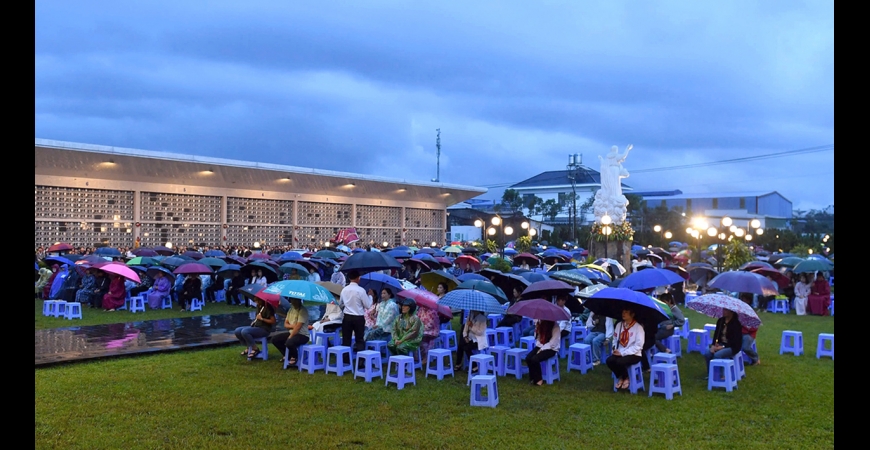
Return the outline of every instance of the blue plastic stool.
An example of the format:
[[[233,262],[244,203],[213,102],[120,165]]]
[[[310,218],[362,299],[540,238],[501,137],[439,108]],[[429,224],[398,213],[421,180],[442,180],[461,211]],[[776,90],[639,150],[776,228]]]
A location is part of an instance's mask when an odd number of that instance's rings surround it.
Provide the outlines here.
[[[824,356],[830,356],[833,361],[834,357],[834,334],[830,333],[820,333],[818,339],[816,354],[818,360],[819,359]],[[830,349],[825,348],[828,341],[830,344]]]
[[[351,348],[346,346],[334,346],[327,349],[327,359],[325,369],[325,373],[329,373],[331,372],[335,373],[339,376],[343,376],[344,373],[348,371],[353,371],[353,365],[349,362],[344,364],[344,354],[350,355],[351,351]],[[335,356],[335,362],[333,363],[332,357]]]
[[[497,345],[497,346],[488,347],[486,350],[488,354],[494,357],[495,371],[496,375],[501,376],[505,376],[505,364],[506,352],[512,347],[508,346]]]
[[[396,383],[398,389],[400,390],[404,388],[405,384],[410,383],[416,385],[416,381],[413,356],[395,355],[389,358],[387,365],[387,375],[385,379],[385,387],[391,382]],[[391,374],[391,369],[394,365],[396,370],[396,375]]]
[[[450,322],[445,322],[440,324],[440,330],[451,330],[452,328],[452,323]]]
[[[707,330],[699,329],[694,329],[689,332],[687,348],[687,354],[696,351],[702,354],[707,351],[711,340],[709,332]]]
[[[767,311],[773,313],[782,313],[787,314],[789,311],[788,301],[779,299],[780,300],[774,300],[769,303]]]
[[[546,360],[541,362],[541,369],[542,377],[543,381],[549,384],[553,384],[556,380],[560,380],[559,358],[551,357]]]
[[[664,394],[667,400],[673,400],[673,393],[679,393],[682,397],[681,385],[677,364],[671,364],[659,363],[651,366],[649,393],[649,397],[652,397],[654,393],[660,393]]]
[[[63,306],[65,306],[64,317],[69,320],[71,320],[75,318],[82,319],[82,310],[80,302],[68,302]]]
[[[730,392],[737,387],[737,375],[733,359],[714,359],[710,361],[708,377],[708,390],[712,390],[717,387],[725,388],[726,392]]]
[[[452,330],[442,330],[439,334],[442,344],[442,348],[452,351],[458,351],[458,348],[456,332]]]
[[[736,375],[736,379],[740,380],[746,377],[745,365],[746,357],[744,353],[741,351],[732,357],[734,364]]]
[[[497,383],[497,377],[494,375],[476,375],[470,380],[471,388],[470,406],[477,406],[496,407],[499,402]],[[486,395],[483,394],[485,389]]]
[[[218,302],[224,302],[226,299],[226,295],[225,290],[216,290],[215,293],[215,301]]]
[[[688,339],[690,330],[689,318],[686,318],[684,323],[682,327],[680,327],[681,333],[681,337],[684,339]]]
[[[339,344],[341,340],[340,329],[335,330],[331,332],[319,331],[321,332],[315,332],[313,342],[317,345],[323,345],[328,348]]]
[[[371,382],[374,377],[383,377],[382,360],[380,351],[365,350],[357,353],[356,363],[354,369],[354,380],[358,377],[363,377],[366,382]],[[362,368],[359,367],[362,362]]]
[[[145,301],[143,297],[139,296],[130,298],[130,304],[129,311],[133,313],[138,312],[145,312]]]
[[[677,357],[682,357],[682,350],[681,339],[675,332],[675,334],[666,338],[664,342],[666,346],[670,349],[671,353]]]
[[[803,354],[803,348],[802,331],[784,330],[782,333],[781,345],[779,353],[781,355],[785,353],[792,353],[796,356],[799,356]]]
[[[167,294],[166,294],[161,297],[161,309],[172,309],[172,299],[171,295]]]
[[[592,361],[592,353],[591,346],[587,344],[578,343],[570,345],[569,350],[569,354],[567,367],[567,371],[570,373],[571,369],[580,370],[581,374],[586,374],[588,370],[595,368]]]
[[[527,351],[531,351],[535,346],[535,338],[532,336],[526,336],[520,338],[519,348],[523,349]]]
[[[264,360],[268,360],[268,337],[259,338],[260,346],[260,350],[259,354],[254,357]],[[247,350],[248,355],[251,351],[252,347],[248,346]],[[249,361],[253,358],[247,357],[248,361]]]
[[[577,324],[573,324],[571,330],[569,334],[570,338],[570,345],[582,343],[588,334],[588,330],[585,326]]]
[[[496,345],[499,346],[512,347],[515,340],[514,332],[512,327],[499,327],[495,328],[496,334]]]
[[[317,370],[325,370],[326,364],[326,347],[322,345],[316,345],[308,344],[300,347],[301,351],[298,366],[299,371],[307,370],[309,374],[313,374]],[[287,356],[285,351],[285,358]]]
[[[495,329],[497,328],[497,324],[502,320],[503,316],[502,314],[488,314],[487,316],[488,324],[487,328]]]
[[[522,378],[523,375],[528,373],[528,368],[525,364],[525,358],[531,350],[520,348],[512,348],[505,352],[505,375],[511,374],[515,376],[518,380]]]
[[[378,351],[381,355],[384,360],[389,358],[389,351],[387,347],[388,342],[383,340],[371,340],[365,342],[365,349],[370,350]]]
[[[189,311],[202,311],[202,309],[204,301],[194,298],[190,300],[190,306]],[[143,312],[144,310],[144,300],[143,302]],[[131,312],[132,310],[132,305],[131,307]]]
[[[470,384],[472,377],[476,375],[496,375],[495,364],[495,360],[493,356],[488,354],[476,354],[471,356],[468,365],[468,380],[467,384]],[[478,369],[475,374],[471,371],[475,363],[477,363]]]
[[[676,356],[672,353],[659,352],[654,354],[651,362],[651,366],[658,364],[676,364]]]
[[[704,325],[704,329],[708,332],[712,343],[713,334],[715,333],[716,325],[717,324],[709,324],[709,323]]]
[[[52,311],[57,307],[53,305],[55,305],[56,301],[54,300],[44,300],[43,303],[43,310],[42,312],[44,316],[53,316],[53,312]]]
[[[485,336],[487,340],[488,346],[494,346],[498,344],[497,339],[497,334],[495,330],[488,327],[485,331]]]
[[[830,310],[830,315],[833,316],[834,316],[834,302],[833,295],[831,299]]]
[[[636,394],[638,390],[645,390],[641,363],[637,363],[630,366],[628,370],[629,386],[629,390],[631,394]],[[618,380],[614,373],[611,378],[615,381]],[[619,390],[614,386],[614,393]]]
[[[570,343],[571,337],[570,331],[567,335],[561,338],[560,343],[559,351],[557,353],[558,359],[564,359],[568,357],[569,351],[569,346],[573,344]]]
[[[455,377],[452,361],[452,354],[450,350],[446,349],[432,349],[428,351],[427,360],[427,366],[425,375],[427,376],[431,374],[436,376],[437,380],[442,380],[446,374]],[[433,362],[435,363],[435,367],[433,367]]]

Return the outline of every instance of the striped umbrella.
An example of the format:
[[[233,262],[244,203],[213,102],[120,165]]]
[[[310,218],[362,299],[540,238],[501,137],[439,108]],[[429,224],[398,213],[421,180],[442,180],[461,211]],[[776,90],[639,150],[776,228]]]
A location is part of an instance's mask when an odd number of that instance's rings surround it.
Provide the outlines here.
[[[475,311],[480,311],[489,314],[504,314],[504,309],[497,299],[491,295],[478,290],[462,289],[456,289],[445,294],[438,302],[438,304],[457,309]]]
[[[575,269],[573,270],[560,271],[549,273],[548,276],[554,280],[559,280],[575,286],[581,286],[579,285],[588,286],[595,283],[586,275],[580,272],[580,269]]]

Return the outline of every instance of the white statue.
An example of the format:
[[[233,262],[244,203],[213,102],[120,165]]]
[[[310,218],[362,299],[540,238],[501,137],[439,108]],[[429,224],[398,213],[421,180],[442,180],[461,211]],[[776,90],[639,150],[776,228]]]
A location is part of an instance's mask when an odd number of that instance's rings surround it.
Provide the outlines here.
[[[610,152],[604,157],[598,156],[601,163],[600,177],[601,189],[596,192],[593,204],[593,209],[596,221],[600,222],[601,217],[605,215],[610,216],[614,224],[622,224],[626,219],[628,201],[622,193],[621,179],[629,177],[629,173],[622,165],[633,146],[629,144],[623,154],[619,154],[617,146],[612,146]]]

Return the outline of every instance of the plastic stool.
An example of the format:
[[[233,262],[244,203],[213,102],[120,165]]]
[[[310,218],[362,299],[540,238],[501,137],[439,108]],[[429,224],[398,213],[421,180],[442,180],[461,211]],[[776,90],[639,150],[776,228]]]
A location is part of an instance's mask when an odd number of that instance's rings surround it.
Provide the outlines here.
[[[414,365],[414,360],[412,356],[399,355],[395,355],[390,357],[387,363],[387,370],[385,380],[385,387],[391,382],[396,383],[397,389],[401,390],[408,383],[416,384]],[[391,367],[395,366],[396,371],[395,375],[391,374]]]
[[[71,320],[74,318],[82,319],[82,310],[80,302],[68,302],[63,306],[65,306],[64,317],[69,320]]]
[[[218,302],[224,302],[226,298],[225,291],[226,290],[219,290],[215,291],[215,301]]]
[[[382,359],[388,359],[390,355],[387,346],[388,342],[383,340],[371,340],[365,342],[365,346],[367,350],[371,350],[378,351],[381,355]]]
[[[637,363],[630,366],[628,370],[629,386],[629,390],[632,394],[636,394],[638,390],[645,390],[641,363]],[[617,378],[614,373],[611,378],[615,381]],[[614,393],[619,390],[614,386]]]
[[[672,353],[659,352],[654,354],[651,362],[651,366],[658,364],[676,364],[676,356]]]
[[[300,347],[301,351],[298,366],[299,371],[307,370],[309,374],[313,374],[317,370],[325,370],[326,364],[326,347],[322,345],[316,345],[308,344]]]
[[[649,393],[649,397],[652,397],[654,393],[660,393],[664,394],[667,400],[673,400],[673,393],[679,393],[682,397],[681,385],[677,364],[669,364],[659,363],[651,366]]]
[[[592,361],[592,353],[591,346],[587,344],[578,343],[570,345],[567,369],[568,373],[573,369],[580,370],[581,374],[586,374],[588,370],[595,368]]]
[[[495,329],[497,328],[497,324],[502,320],[503,316],[502,314],[488,314],[487,317],[488,322],[488,326],[487,328]]]
[[[512,348],[505,352],[505,374],[511,374],[515,375],[516,379],[521,379],[523,375],[528,373],[528,368],[525,364],[524,361],[530,350],[522,348]]]
[[[830,315],[833,316],[834,316],[834,300],[832,296],[830,307]]]
[[[710,335],[708,331],[703,329],[694,329],[689,332],[687,348],[687,354],[696,351],[702,354],[706,352],[710,344]]]
[[[679,336],[675,333],[674,335],[670,336],[664,340],[665,345],[670,349],[671,353],[677,357],[682,357],[682,349],[681,340]]]
[[[495,375],[477,375],[470,380],[471,388],[470,406],[479,406],[496,407],[499,401],[497,385],[497,379]],[[486,395],[482,395],[485,389]]]
[[[727,392],[731,392],[732,390],[737,388],[737,376],[733,359],[714,359],[710,361],[708,377],[708,391],[716,387],[724,387]]]
[[[259,339],[260,343],[260,353],[254,358],[258,358],[264,360],[264,361],[268,359],[268,337],[264,337]],[[247,351],[249,355],[252,350],[252,347],[247,347]],[[251,357],[247,357],[248,361],[252,359]]]
[[[445,322],[440,324],[440,330],[442,331],[447,330],[451,330],[452,328],[452,323],[450,322]]]
[[[367,350],[357,352],[357,358],[354,370],[354,380],[358,377],[363,377],[366,382],[371,382],[374,377],[383,377],[381,353],[379,351]],[[360,368],[360,363],[362,363],[364,367]]]
[[[494,358],[495,371],[496,375],[501,376],[505,376],[505,364],[506,352],[512,347],[506,346],[499,345],[495,346],[489,347],[485,350]]]
[[[787,300],[783,300],[779,299],[780,300],[774,300],[770,302],[767,311],[773,313],[782,313],[787,314],[789,311],[788,303]]]
[[[499,327],[495,328],[496,334],[496,345],[499,346],[512,347],[515,340],[513,328],[511,327]]]
[[[56,318],[64,316],[66,307],[65,306],[67,302],[62,300],[54,300],[52,304],[53,306],[51,310],[51,315]]]
[[[456,332],[452,330],[440,330],[440,335],[442,343],[442,347],[451,351],[458,351]]]
[[[531,351],[535,346],[535,338],[532,336],[527,336],[520,338],[520,344],[519,348],[521,348],[527,351]]]
[[[340,336],[337,329],[331,332],[323,332],[325,331],[316,332],[314,338],[314,343],[317,345],[322,345],[327,348],[337,345],[340,341]]]
[[[588,330],[584,325],[573,324],[570,333],[569,331],[570,341],[570,345],[578,343],[582,343],[588,334]]]
[[[138,296],[130,299],[130,305],[129,310],[132,314],[140,311],[145,313],[145,302],[144,297]]]
[[[43,315],[46,316],[53,316],[54,314],[53,312],[56,308],[56,301],[54,300],[44,300],[43,305]]]
[[[704,329],[708,332],[712,343],[713,334],[715,333],[716,325],[717,324],[706,324],[704,325]]]
[[[488,346],[494,346],[498,344],[497,339],[497,334],[495,330],[488,327],[485,331],[485,336],[487,340]]]
[[[488,354],[476,354],[472,355],[468,363],[468,380],[467,385],[470,384],[471,380],[474,375],[483,375],[496,374],[495,365],[495,360],[493,356]],[[472,373],[472,369],[475,363],[477,363],[478,369],[476,373]]]
[[[170,295],[169,294],[165,294],[161,299],[161,309],[171,309],[172,307],[172,299]]]
[[[196,298],[192,298],[194,299],[191,299],[190,304],[189,311],[202,311],[204,301]]]
[[[557,353],[558,359],[564,359],[568,357],[569,350],[569,346],[573,344],[570,343],[571,337],[570,332],[565,337],[561,337],[559,350]]]
[[[553,357],[541,362],[542,380],[548,384],[553,384],[555,380],[560,380],[559,363],[559,359],[554,357]]]
[[[446,349],[432,349],[428,351],[427,360],[427,366],[425,375],[427,376],[431,374],[436,376],[439,381],[443,379],[446,374],[455,377],[452,361],[452,354],[450,350]],[[435,367],[433,367],[433,360],[435,363]]]
[[[796,356],[799,356],[803,354],[803,347],[802,332],[789,330],[784,330],[782,333],[781,345],[779,353],[781,355],[785,353],[792,353]]]
[[[745,354],[741,351],[732,357],[735,367],[736,377],[737,380],[740,380],[746,377],[745,366],[745,362],[746,358]]]
[[[346,346],[334,346],[327,349],[327,359],[325,367],[325,373],[335,372],[339,376],[343,376],[344,372],[349,371],[353,371],[353,365],[349,362],[344,364],[344,354],[350,355],[351,351],[351,348]],[[332,362],[333,355],[335,358],[335,363]]]
[[[682,327],[680,327],[681,331],[681,337],[684,339],[688,339],[690,330],[689,318],[686,318],[684,323]]]
[[[817,359],[819,359],[824,356],[830,356],[833,361],[834,357],[834,334],[828,333],[819,333],[818,341],[816,353]],[[830,342],[830,349],[826,349],[825,342]]]
[[[413,368],[414,366],[414,370],[423,369],[422,353],[421,349],[419,347],[413,352],[410,355],[414,361]]]

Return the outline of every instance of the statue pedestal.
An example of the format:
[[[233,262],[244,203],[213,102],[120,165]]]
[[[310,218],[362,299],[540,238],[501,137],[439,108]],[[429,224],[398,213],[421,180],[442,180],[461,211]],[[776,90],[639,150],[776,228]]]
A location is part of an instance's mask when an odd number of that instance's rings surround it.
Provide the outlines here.
[[[607,242],[606,257],[617,261],[630,271],[631,269],[631,241],[615,241],[611,240]],[[592,241],[590,250],[589,248],[590,255],[596,259],[601,258],[605,258],[605,242]]]

